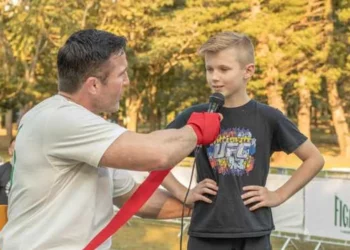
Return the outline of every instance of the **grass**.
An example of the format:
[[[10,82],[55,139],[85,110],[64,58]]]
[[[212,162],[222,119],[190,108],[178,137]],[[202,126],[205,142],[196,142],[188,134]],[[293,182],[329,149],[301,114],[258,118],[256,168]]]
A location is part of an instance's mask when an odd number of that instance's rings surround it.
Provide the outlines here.
[[[140,249],[151,250],[179,250],[180,248],[178,233],[180,229],[180,225],[175,223],[142,219],[132,219],[129,224],[120,229],[113,237],[113,249],[124,250],[136,250]],[[292,240],[292,241],[285,250],[293,250],[297,249],[306,250],[313,250],[317,247],[317,242],[308,242],[300,240]],[[281,249],[287,239],[278,237],[271,237],[271,242],[273,246],[273,249]],[[322,243],[322,250],[348,250],[350,246],[343,246],[323,245]],[[187,243],[188,237],[185,233],[182,248],[183,250],[187,249]]]
[[[118,233],[113,236],[113,248],[120,250],[126,249],[130,250],[134,249],[161,250],[179,250],[179,238],[177,237],[180,228],[178,224],[170,223],[163,223],[152,220],[132,219],[129,225],[124,226]],[[183,250],[187,248],[187,234],[184,238]]]

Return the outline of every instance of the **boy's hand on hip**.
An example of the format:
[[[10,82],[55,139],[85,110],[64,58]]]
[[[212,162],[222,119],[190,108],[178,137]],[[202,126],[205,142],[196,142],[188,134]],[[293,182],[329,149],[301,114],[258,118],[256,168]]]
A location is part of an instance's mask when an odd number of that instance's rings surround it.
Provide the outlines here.
[[[194,202],[198,201],[202,201],[208,203],[212,203],[212,200],[205,196],[207,195],[211,195],[215,196],[217,194],[218,188],[218,187],[215,181],[207,178],[200,182],[193,188],[189,191],[189,194],[187,199],[186,202],[187,205],[193,206]]]
[[[282,198],[277,192],[268,190],[266,187],[258,186],[250,185],[252,186],[247,186],[243,187],[244,194],[242,195],[241,196],[244,202],[244,205],[250,205],[252,206],[248,209],[251,211],[257,210],[258,208],[265,207],[274,207],[279,205],[284,202]]]

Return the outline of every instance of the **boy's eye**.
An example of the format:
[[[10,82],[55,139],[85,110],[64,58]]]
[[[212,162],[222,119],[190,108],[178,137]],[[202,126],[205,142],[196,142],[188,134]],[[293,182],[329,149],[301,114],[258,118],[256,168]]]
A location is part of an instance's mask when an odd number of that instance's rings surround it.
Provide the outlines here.
[[[206,71],[211,72],[214,70],[211,68],[206,68]]]

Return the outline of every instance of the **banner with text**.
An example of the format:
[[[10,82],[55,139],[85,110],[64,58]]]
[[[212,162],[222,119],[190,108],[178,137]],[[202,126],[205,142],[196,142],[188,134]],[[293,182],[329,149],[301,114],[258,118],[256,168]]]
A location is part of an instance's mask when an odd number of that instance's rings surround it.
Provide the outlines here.
[[[315,236],[316,236],[346,240],[350,240],[350,180],[340,179],[328,179],[316,178],[306,186],[305,209],[305,234]]]

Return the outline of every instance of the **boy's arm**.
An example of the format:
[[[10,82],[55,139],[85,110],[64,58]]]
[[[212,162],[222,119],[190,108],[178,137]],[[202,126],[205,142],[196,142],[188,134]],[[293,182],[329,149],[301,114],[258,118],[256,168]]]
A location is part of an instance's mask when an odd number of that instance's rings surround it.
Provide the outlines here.
[[[190,190],[188,196],[186,200],[186,205],[188,205],[192,206],[194,202],[199,201],[203,201],[209,203],[213,202],[209,199],[209,198],[205,196],[205,194],[216,195],[218,190],[218,188],[216,182],[210,179],[204,179],[204,180],[198,183],[195,187]],[[182,202],[183,202],[188,188],[183,185],[176,179],[174,175],[170,172],[163,181],[162,186],[168,190],[172,195]]]
[[[258,186],[247,186],[243,187],[243,191],[245,192],[242,196],[245,206],[256,202],[256,204],[250,207],[251,211],[255,210],[261,207],[274,207],[280,205],[288,199],[294,194],[306,185],[312,178],[316,176],[318,172],[322,169],[324,165],[324,161],[323,157],[319,151],[311,141],[307,140],[293,152],[303,161],[299,168],[298,168],[287,182],[275,191],[269,191],[266,187]]]

